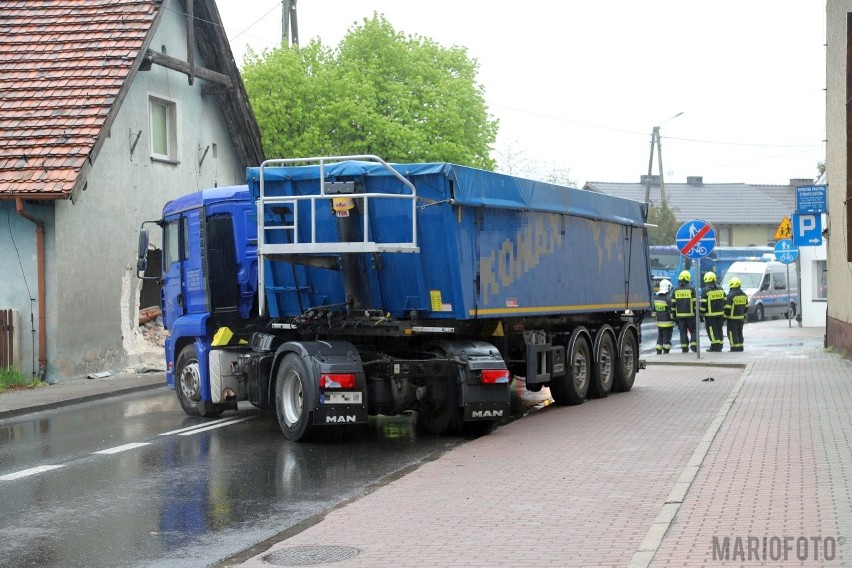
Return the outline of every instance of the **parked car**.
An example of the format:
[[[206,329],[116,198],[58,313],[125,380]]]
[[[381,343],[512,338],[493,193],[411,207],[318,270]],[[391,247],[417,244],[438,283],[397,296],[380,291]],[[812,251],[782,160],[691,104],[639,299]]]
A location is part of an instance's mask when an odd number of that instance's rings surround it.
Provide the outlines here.
[[[722,282],[722,287],[728,292],[730,280],[735,276],[742,281],[741,289],[749,296],[748,320],[761,321],[769,316],[795,317],[799,301],[796,276],[793,270],[788,281],[787,276],[788,271],[787,266],[779,262],[771,261],[738,261],[733,263],[726,272]]]

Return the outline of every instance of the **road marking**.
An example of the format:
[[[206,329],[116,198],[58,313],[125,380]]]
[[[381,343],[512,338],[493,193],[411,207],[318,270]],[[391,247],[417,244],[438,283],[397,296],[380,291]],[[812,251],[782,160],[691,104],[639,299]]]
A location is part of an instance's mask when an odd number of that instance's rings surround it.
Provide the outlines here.
[[[247,417],[241,418],[228,421],[229,422],[211,424],[203,427],[180,433],[177,435],[183,436],[187,436],[196,434],[201,432],[210,430],[242,422],[253,419],[257,416],[249,416]]]
[[[1,476],[0,477],[0,481],[9,481],[18,479],[41,473],[63,467],[63,465],[44,465]]]
[[[203,423],[159,434],[159,436],[167,436],[176,434],[185,435],[181,433],[195,430],[206,429],[210,426],[219,425],[226,425],[238,419],[235,417],[229,417]]]
[[[114,454],[144,446],[151,445],[147,442],[142,443],[131,443],[103,450],[92,452],[94,454]]]

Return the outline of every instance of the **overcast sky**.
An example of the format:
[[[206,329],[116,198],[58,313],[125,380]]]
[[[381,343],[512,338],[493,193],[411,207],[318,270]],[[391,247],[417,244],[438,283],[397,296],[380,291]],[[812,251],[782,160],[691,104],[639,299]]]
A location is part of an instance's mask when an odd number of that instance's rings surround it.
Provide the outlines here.
[[[587,181],[637,182],[648,169],[651,128],[662,123],[663,167],[667,182],[684,182],[687,176],[703,176],[705,182],[788,183],[790,178],[813,178],[825,156],[825,0],[718,0],[709,3],[690,0],[477,0],[432,0],[426,3],[401,0],[298,0],[297,9],[300,44],[319,37],[326,46],[336,47],[348,29],[375,13],[383,14],[399,33],[427,37],[446,46],[463,46],[480,64],[479,76],[490,112],[501,123],[495,153],[498,158],[510,154],[553,168],[570,171],[570,178],[580,185]],[[216,0],[237,62],[241,66],[247,44],[258,52],[277,45],[281,35],[281,3],[276,0]]]

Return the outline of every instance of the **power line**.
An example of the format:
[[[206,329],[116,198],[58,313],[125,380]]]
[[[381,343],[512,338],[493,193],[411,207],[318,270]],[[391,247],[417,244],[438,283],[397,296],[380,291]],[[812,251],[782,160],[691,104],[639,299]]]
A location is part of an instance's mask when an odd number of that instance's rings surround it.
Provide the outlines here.
[[[596,129],[633,135],[647,137],[648,133],[617,128],[584,122],[562,117],[495,104],[492,104],[491,107],[501,108],[527,115],[542,118],[549,120],[554,120]],[[821,147],[821,144],[780,144],[718,141],[686,138],[665,136],[660,137],[669,140],[708,144],[726,145],[748,147],[787,148],[802,148],[809,149]]]

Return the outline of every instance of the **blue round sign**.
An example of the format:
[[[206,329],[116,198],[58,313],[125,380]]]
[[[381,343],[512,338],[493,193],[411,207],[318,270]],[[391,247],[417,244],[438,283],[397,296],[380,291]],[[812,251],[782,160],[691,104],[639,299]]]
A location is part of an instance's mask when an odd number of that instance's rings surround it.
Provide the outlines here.
[[[792,264],[797,258],[799,253],[797,248],[793,244],[791,239],[781,239],[776,242],[774,252],[777,260],[785,264]]]
[[[716,243],[716,233],[711,224],[706,221],[697,219],[685,222],[678,230],[676,234],[676,244],[682,255],[692,259],[700,259],[705,257],[713,251]]]

